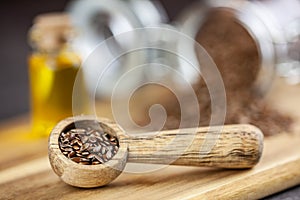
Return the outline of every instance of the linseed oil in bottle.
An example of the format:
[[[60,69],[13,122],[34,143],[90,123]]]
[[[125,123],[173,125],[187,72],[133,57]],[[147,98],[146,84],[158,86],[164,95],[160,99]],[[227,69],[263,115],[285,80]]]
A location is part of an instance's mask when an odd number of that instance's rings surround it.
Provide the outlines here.
[[[72,116],[72,95],[75,79],[82,76],[77,76],[81,62],[79,55],[75,52],[72,49],[69,41],[73,33],[72,27],[68,16],[64,14],[58,14],[45,14],[37,17],[30,33],[30,39],[34,51],[29,58],[29,71],[31,95],[32,129],[30,137],[34,138],[39,137],[48,136],[51,130],[57,122],[67,117]],[[84,86],[82,86],[82,96],[87,95]]]

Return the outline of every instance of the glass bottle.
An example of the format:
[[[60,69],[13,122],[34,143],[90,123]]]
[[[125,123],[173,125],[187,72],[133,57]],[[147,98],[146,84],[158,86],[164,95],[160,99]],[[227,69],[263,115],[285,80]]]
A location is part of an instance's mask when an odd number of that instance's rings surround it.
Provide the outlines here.
[[[54,13],[50,13],[37,16],[30,32],[30,41],[33,51],[29,58],[29,71],[31,95],[32,125],[31,137],[39,137],[48,136],[51,130],[57,122],[67,117],[72,116],[72,94],[74,83],[77,78],[84,78],[78,73],[81,62],[80,56],[73,50],[70,42],[74,35],[74,31],[69,18],[66,14]],[[82,98],[80,105],[83,111],[85,110],[84,100],[82,99],[86,96],[84,84],[82,87],[82,94],[75,98]]]

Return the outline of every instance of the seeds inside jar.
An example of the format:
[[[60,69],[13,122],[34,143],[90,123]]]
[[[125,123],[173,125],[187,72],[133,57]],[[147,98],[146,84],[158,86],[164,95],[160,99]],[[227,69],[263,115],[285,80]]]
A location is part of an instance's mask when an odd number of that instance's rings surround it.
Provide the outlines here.
[[[106,162],[112,158],[117,152],[119,148],[118,138],[109,134],[101,129],[96,130],[92,130],[88,126],[86,129],[80,128],[77,129],[75,128],[65,132],[62,132],[59,137],[59,147],[63,154],[74,162],[84,165],[95,165],[102,164]]]

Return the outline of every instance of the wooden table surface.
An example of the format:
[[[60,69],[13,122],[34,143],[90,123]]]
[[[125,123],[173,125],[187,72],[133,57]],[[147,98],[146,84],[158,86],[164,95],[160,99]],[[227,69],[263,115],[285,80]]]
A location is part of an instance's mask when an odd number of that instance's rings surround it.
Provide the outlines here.
[[[296,121],[293,133],[284,133],[274,136],[265,139],[265,147],[261,161],[255,168],[248,170],[229,170],[189,167],[167,166],[157,171],[140,174],[124,173],[109,185],[104,187],[92,189],[82,189],[69,186],[62,182],[54,173],[51,169],[47,156],[47,139],[35,140],[27,140],[23,137],[30,129],[29,122],[27,117],[22,117],[0,124],[0,199],[117,199],[121,198],[128,199],[213,199],[217,198],[228,199],[255,199],[263,197],[296,185],[300,183],[300,107],[298,105],[300,101],[300,86],[288,86],[281,81],[278,81],[268,97],[268,101],[279,109],[294,116]]]

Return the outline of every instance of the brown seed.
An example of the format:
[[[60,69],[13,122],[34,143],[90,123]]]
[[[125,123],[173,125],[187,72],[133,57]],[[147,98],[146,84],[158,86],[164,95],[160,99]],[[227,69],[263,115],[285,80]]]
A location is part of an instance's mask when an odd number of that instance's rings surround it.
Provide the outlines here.
[[[90,154],[86,157],[90,159],[95,158],[96,155],[94,154]]]
[[[90,152],[92,152],[94,148],[91,144],[87,150]]]
[[[105,153],[103,156],[104,161],[107,161],[107,158]]]
[[[71,148],[64,148],[63,150],[69,152],[74,150]]]
[[[100,137],[100,133],[97,131],[96,131],[92,134],[96,137]]]
[[[86,133],[89,137],[89,135],[93,134],[95,130],[90,130]]]
[[[82,153],[77,151],[76,152],[76,156],[81,157],[82,157]]]
[[[101,154],[105,154],[106,149],[104,148],[106,147],[102,147],[101,150]]]
[[[93,143],[97,142],[97,138],[93,136],[90,136],[89,139],[89,141]]]
[[[85,156],[89,155],[91,153],[84,151],[86,152],[82,152],[82,155]]]
[[[77,144],[81,147],[83,144],[81,140],[78,140]]]
[[[116,140],[113,136],[110,140],[110,142],[111,142],[115,143],[116,141]]]
[[[62,132],[61,135],[62,138],[66,137],[66,133],[64,132]]]
[[[73,149],[78,150],[81,148],[77,145],[75,145],[74,144]]]
[[[84,129],[78,129],[77,127],[76,131],[79,133],[86,133],[86,130]]]
[[[71,145],[78,144],[78,139],[73,139],[70,143]]]
[[[79,161],[80,163],[80,157],[74,157],[72,158],[71,159],[71,160],[78,163]]]
[[[71,132],[69,139],[74,139],[76,137],[77,133],[75,132]]]
[[[69,139],[67,137],[66,139],[62,138],[61,141],[65,144],[69,144]]]
[[[99,143],[102,144],[100,145],[106,147],[107,145],[103,142]]]
[[[81,139],[82,143],[86,143],[88,141],[88,137],[87,136],[83,136]]]
[[[104,163],[102,158],[98,155],[95,155],[96,160],[97,160],[102,163]]]
[[[87,143],[82,146],[81,147],[81,151],[84,151],[89,148],[90,144],[88,143]]]
[[[93,151],[96,152],[100,152],[101,148],[101,146],[97,146],[95,147],[94,147]]]
[[[109,150],[106,154],[107,159],[110,159],[112,156],[111,150],[110,152]]]
[[[89,159],[87,158],[80,158],[80,161],[83,162],[89,162]]]
[[[72,158],[77,154],[73,151],[71,151],[68,155],[69,158]]]
[[[88,165],[91,164],[87,161],[81,161],[83,162],[80,162],[78,163],[84,165]]]
[[[102,135],[106,138],[108,138],[108,134],[106,133],[105,133]]]
[[[65,137],[69,137],[70,136],[70,132],[66,132],[65,135]]]

